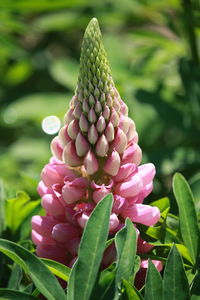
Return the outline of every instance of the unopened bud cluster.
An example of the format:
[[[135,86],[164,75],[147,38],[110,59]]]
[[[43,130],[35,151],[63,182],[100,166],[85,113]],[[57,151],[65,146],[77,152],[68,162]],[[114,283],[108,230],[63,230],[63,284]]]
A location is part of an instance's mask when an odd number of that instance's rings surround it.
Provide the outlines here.
[[[46,216],[35,216],[32,220],[32,241],[37,245],[36,252],[38,256],[54,259],[71,267],[76,259],[79,244],[85,225],[97,203],[108,193],[113,193],[114,201],[110,218],[109,234],[113,235],[124,226],[126,217],[130,218],[137,229],[137,224],[143,224],[147,226],[152,226],[160,219],[160,213],[158,208],[142,204],[144,199],[149,195],[153,187],[153,179],[155,175],[155,167],[152,163],[141,165],[142,153],[138,143],[138,137],[134,123],[128,116],[128,110],[126,105],[122,100],[113,83],[97,20],[93,18],[87,28],[83,40],[80,63],[80,73],[75,94],[70,103],[70,107],[64,118],[64,125],[57,136],[52,140],[51,147],[53,156],[49,162],[42,171],[38,191],[42,199],[42,205],[46,212]],[[105,250],[102,267],[108,266],[115,258],[116,252],[113,244]],[[138,229],[138,253],[148,253],[153,247],[141,239]],[[162,264],[155,262],[160,269]]]

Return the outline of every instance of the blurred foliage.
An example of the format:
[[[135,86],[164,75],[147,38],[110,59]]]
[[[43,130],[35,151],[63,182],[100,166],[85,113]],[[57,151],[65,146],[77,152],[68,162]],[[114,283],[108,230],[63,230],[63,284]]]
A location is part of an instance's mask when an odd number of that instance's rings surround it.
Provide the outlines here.
[[[99,20],[114,79],[122,97],[129,106],[130,115],[136,122],[144,155],[143,162],[150,161],[156,165],[157,171],[154,194],[150,197],[154,200],[170,192],[172,174],[178,169],[189,179],[195,196],[198,202],[200,193],[200,141],[199,137],[200,129],[200,75],[198,46],[200,34],[200,17],[199,2],[192,0],[126,0],[122,1],[118,0],[59,0],[55,1],[47,0],[9,0],[0,2],[0,106],[0,173],[13,198],[15,190],[24,189],[33,199],[37,199],[36,188],[40,171],[50,156],[49,144],[52,137],[42,131],[41,122],[47,115],[55,115],[62,119],[74,90],[77,78],[81,41],[85,27],[92,17],[97,17]]]

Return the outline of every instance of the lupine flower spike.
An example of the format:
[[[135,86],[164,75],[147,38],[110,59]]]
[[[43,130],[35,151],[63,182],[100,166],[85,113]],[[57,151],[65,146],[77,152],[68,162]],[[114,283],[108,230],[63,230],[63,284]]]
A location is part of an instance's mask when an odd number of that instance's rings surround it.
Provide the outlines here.
[[[160,219],[160,213],[158,208],[143,204],[143,200],[151,193],[153,186],[153,179],[155,175],[155,167],[151,163],[140,165],[143,153],[138,145],[138,136],[134,121],[128,117],[128,108],[121,98],[114,84],[108,62],[107,56],[102,43],[101,33],[96,19],[92,19],[85,32],[82,45],[80,63],[80,71],[75,94],[71,100],[69,109],[64,118],[64,125],[57,136],[52,140],[51,147],[53,156],[42,171],[38,191],[42,199],[42,205],[46,212],[46,216],[34,216],[32,220],[32,238],[36,246],[36,252],[38,256],[54,259],[67,265],[72,266],[77,256],[77,251],[84,227],[92,211],[98,202],[108,193],[114,193],[114,202],[110,219],[110,235],[114,234],[124,226],[125,218],[129,217],[137,229],[137,224],[152,226]],[[102,263],[102,268],[107,267],[115,258],[115,250],[113,244],[106,250]],[[149,252],[153,247],[141,239],[138,230],[138,254]],[[146,262],[142,261],[141,267],[146,268]],[[156,266],[161,269],[160,263],[155,262]]]

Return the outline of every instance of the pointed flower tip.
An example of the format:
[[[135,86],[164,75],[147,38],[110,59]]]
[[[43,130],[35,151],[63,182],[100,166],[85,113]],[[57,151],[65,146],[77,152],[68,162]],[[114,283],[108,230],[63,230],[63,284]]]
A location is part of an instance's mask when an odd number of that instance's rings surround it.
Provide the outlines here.
[[[98,20],[96,18],[92,18],[88,24],[88,26],[86,28],[85,32],[87,32],[93,30],[98,31],[100,34],[100,29]]]

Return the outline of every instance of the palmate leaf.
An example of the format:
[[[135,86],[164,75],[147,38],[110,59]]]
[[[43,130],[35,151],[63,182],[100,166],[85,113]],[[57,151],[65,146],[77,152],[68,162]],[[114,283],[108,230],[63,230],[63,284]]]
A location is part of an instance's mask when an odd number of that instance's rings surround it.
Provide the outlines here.
[[[93,211],[88,221],[86,226],[81,240],[78,254],[78,258],[72,269],[69,280],[69,284],[67,294],[67,300],[77,300],[75,299],[87,300],[89,299],[94,285],[96,280],[106,243],[107,237],[108,237],[109,221],[112,204],[112,196],[113,195],[109,194],[97,204],[96,208]]]
[[[57,300],[64,299],[66,296],[63,290],[57,280],[54,276],[48,269],[43,262],[30,252],[17,244],[7,240],[0,239],[0,251],[10,258],[15,262],[20,265],[23,270],[30,276],[33,282],[39,291],[49,300]]]
[[[173,179],[173,189],[177,202],[179,210],[180,227],[181,233],[184,243],[188,250],[194,265],[196,263],[197,257],[199,252],[200,238],[197,215],[195,210],[195,206],[193,196],[190,188],[184,177],[180,173],[176,173]]]
[[[183,265],[182,259],[180,254],[174,245],[169,254],[168,259],[165,266],[164,276],[163,291],[163,299],[166,300],[188,300],[190,299],[190,295],[188,282]]]
[[[163,288],[162,279],[160,274],[153,263],[149,260],[147,273],[146,277],[145,292],[145,300],[162,300],[162,296]]]

